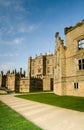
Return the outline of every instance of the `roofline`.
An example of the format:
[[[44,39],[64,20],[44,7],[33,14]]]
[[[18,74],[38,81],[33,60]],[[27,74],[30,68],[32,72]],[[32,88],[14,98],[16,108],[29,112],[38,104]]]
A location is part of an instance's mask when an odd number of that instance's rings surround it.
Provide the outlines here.
[[[82,26],[84,23],[84,18],[82,21],[78,23],[74,26],[66,27],[64,30],[65,35],[76,28]]]

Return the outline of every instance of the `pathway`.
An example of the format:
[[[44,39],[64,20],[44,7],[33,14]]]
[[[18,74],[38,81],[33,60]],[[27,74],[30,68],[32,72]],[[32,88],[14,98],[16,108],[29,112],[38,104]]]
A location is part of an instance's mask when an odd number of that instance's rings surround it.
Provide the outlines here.
[[[15,97],[14,98],[14,94],[9,94],[11,95],[0,95],[0,100],[9,106],[16,111],[22,115],[27,119],[33,122],[44,130],[84,130],[84,112],[80,112],[66,109],[53,106],[40,103],[36,102],[23,99],[22,99]]]

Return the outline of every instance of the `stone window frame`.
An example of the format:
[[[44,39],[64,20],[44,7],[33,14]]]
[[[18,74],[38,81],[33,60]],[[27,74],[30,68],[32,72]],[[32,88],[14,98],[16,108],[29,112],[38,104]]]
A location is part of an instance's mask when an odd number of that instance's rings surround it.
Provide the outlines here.
[[[79,70],[84,70],[84,59],[79,59],[78,62],[78,66]]]

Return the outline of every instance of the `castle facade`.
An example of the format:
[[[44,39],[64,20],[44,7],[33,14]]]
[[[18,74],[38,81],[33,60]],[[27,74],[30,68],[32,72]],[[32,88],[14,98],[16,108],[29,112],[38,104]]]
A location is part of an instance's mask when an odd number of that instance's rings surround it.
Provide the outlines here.
[[[47,53],[44,55],[36,56],[33,60],[31,56],[29,59],[28,62],[28,76],[30,80],[30,85],[31,87],[29,88],[34,89],[36,89],[34,88],[41,90],[53,90],[53,85],[54,71],[54,55],[49,53]]]
[[[65,28],[66,43],[66,47],[64,44],[63,40],[60,38],[59,33],[56,33],[55,38],[56,36],[56,43],[55,52],[54,75],[54,93],[58,94],[59,95],[67,95],[80,96],[84,96],[84,20],[80,23],[76,24],[76,26],[67,28]]]
[[[0,87],[5,87],[11,90],[18,92],[28,92],[42,90],[53,90],[54,92],[55,93],[59,95],[67,95],[80,96],[84,96],[84,20],[83,20],[79,23],[78,23],[74,26],[73,27],[71,26],[64,29],[66,40],[66,44],[64,44],[64,42],[61,38],[59,34],[59,32],[57,32],[55,36],[56,40],[56,43],[55,50],[54,54],[50,54],[50,53],[43,55],[36,56],[35,58],[29,57],[28,62],[28,77],[25,77],[25,72],[23,75],[22,73],[22,68],[18,74],[15,70],[13,73],[8,72],[6,75],[3,75],[3,72],[1,72],[0,77]]]

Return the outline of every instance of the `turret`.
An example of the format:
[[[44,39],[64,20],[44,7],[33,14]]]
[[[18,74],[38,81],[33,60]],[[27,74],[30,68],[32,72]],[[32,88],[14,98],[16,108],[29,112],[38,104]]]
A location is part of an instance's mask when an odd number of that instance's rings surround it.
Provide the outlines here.
[[[31,75],[31,65],[32,57],[29,57],[28,62],[28,76],[30,79]]]
[[[25,70],[24,69],[24,78],[26,74]]]
[[[22,75],[22,68],[20,68],[20,78]]]
[[[3,76],[3,71],[1,71],[1,75]]]

